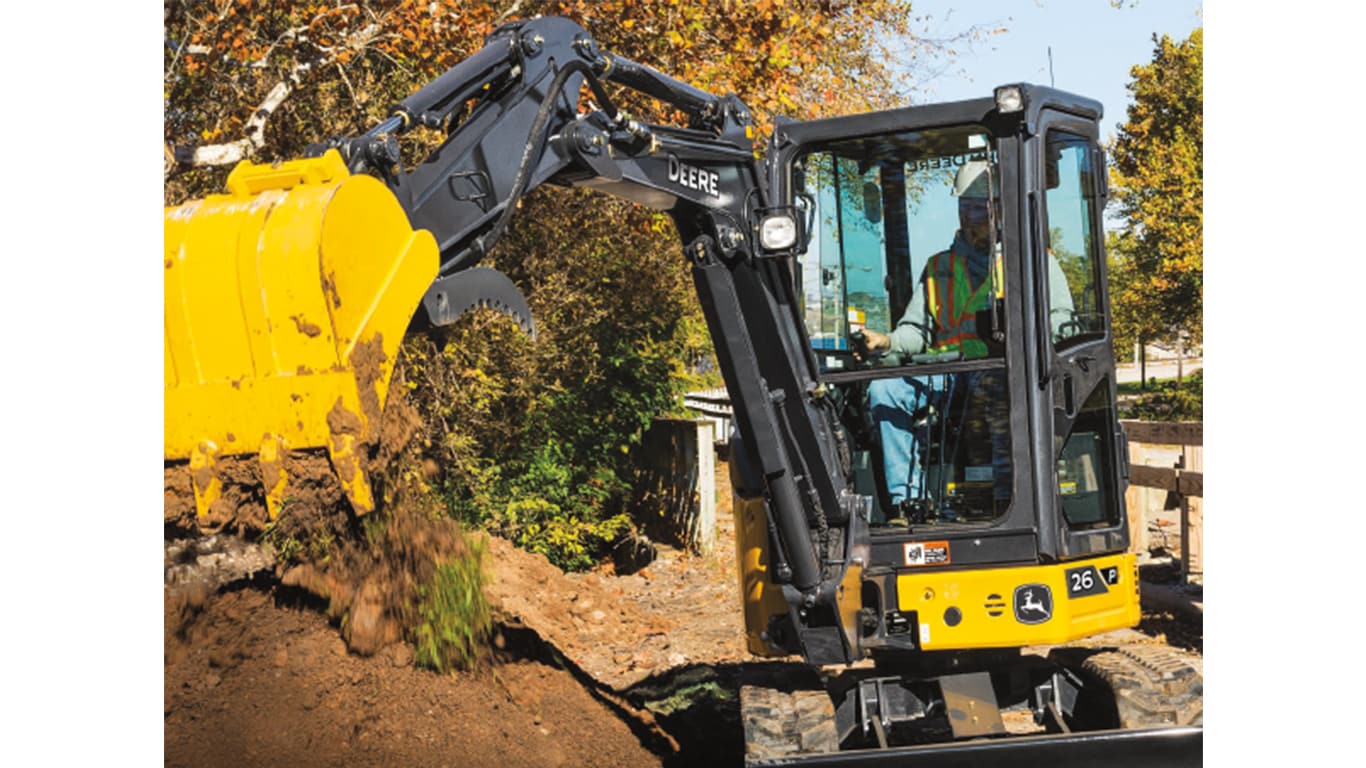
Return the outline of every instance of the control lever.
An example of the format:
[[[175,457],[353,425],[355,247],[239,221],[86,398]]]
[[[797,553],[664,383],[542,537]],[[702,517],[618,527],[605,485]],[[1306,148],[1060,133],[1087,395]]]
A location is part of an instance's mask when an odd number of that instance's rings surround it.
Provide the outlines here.
[[[853,347],[854,354],[856,359],[864,361],[871,361],[876,360],[882,357],[884,353],[882,350],[874,351],[869,349],[867,336],[861,328],[850,332],[848,337]]]

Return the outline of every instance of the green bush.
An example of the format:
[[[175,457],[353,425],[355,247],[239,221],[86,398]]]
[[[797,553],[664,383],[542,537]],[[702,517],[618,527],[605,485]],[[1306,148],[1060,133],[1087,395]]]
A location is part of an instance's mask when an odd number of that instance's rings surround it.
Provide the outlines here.
[[[1179,384],[1174,380],[1161,381],[1153,384],[1152,388],[1121,407],[1121,418],[1151,421],[1202,421],[1203,381],[1203,368],[1186,377]]]
[[[566,570],[582,570],[592,565],[605,546],[630,529],[630,523],[625,514],[609,512],[614,502],[627,490],[608,466],[598,465],[596,476],[584,479],[571,468],[571,460],[557,443],[549,442],[535,452],[524,472],[507,482],[499,495],[507,500],[490,516],[493,527],[508,536],[523,549],[545,555],[551,562]]]
[[[627,514],[637,450],[654,417],[678,411],[684,390],[719,384],[708,336],[687,267],[666,217],[583,191],[548,190],[531,196],[493,256],[494,265],[510,276],[528,296],[539,334],[533,341],[509,319],[492,312],[473,312],[442,332],[409,337],[400,356],[409,399],[419,409],[425,429],[420,441],[435,476],[430,480],[453,517],[501,535],[569,570],[589,568],[632,525]]]

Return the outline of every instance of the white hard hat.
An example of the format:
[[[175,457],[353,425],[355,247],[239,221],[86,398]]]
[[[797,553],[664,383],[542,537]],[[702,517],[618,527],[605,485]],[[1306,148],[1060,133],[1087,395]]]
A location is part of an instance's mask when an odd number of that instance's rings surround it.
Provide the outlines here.
[[[953,195],[957,197],[972,198],[989,198],[989,180],[988,165],[986,161],[974,160],[965,163],[956,173],[953,185]]]

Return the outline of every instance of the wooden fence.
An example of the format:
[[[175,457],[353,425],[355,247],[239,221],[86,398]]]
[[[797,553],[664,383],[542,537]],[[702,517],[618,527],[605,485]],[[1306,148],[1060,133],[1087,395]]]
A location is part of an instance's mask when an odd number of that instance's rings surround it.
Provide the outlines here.
[[[1126,500],[1130,515],[1130,545],[1137,552],[1146,551],[1149,545],[1148,520],[1155,505],[1155,498],[1159,493],[1164,501],[1174,494],[1180,512],[1179,531],[1183,581],[1203,577],[1202,539],[1203,519],[1202,422],[1151,422],[1127,420],[1121,422],[1128,436],[1129,446],[1130,477]],[[1168,505],[1162,503],[1159,512]]]
[[[714,426],[714,439],[719,447],[728,444],[733,416],[733,408],[726,389],[723,387],[686,393],[684,399],[684,407],[698,413],[699,417],[710,420]]]
[[[685,546],[697,554],[711,555],[716,545],[716,502],[714,424],[710,419],[661,419],[655,420],[644,436],[636,482],[638,497],[635,502],[637,520],[652,539]]]

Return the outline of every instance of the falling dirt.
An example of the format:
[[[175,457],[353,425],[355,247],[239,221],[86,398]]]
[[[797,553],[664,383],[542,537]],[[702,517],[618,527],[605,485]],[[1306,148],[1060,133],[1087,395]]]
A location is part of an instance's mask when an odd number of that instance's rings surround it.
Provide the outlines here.
[[[378,422],[378,445],[374,448],[372,456],[367,463],[366,469],[373,476],[382,476],[397,456],[409,446],[413,438],[422,427],[422,418],[416,409],[403,398],[392,398],[383,411]],[[401,372],[390,386],[401,392],[405,387]]]
[[[283,586],[299,588],[327,602],[327,615],[340,623],[341,634],[351,651],[365,655],[373,654],[384,646],[404,638],[404,628],[412,626],[420,588],[432,582],[439,565],[468,556],[468,546],[454,521],[431,518],[421,511],[401,506],[372,520],[362,540],[338,539],[326,557],[290,566],[280,576]]]

